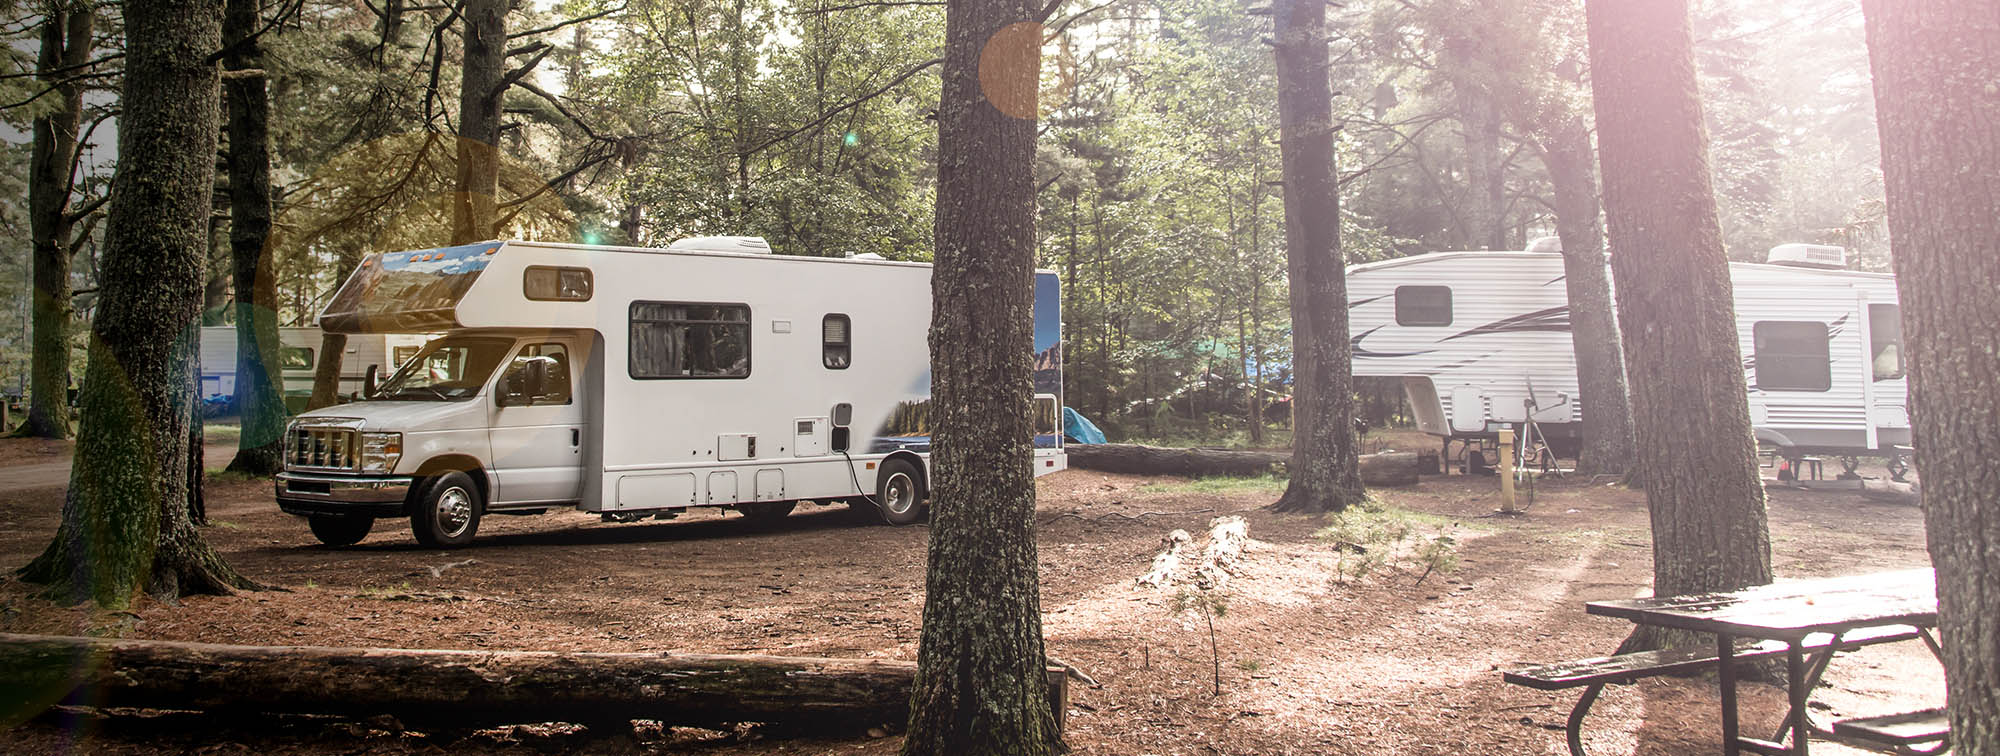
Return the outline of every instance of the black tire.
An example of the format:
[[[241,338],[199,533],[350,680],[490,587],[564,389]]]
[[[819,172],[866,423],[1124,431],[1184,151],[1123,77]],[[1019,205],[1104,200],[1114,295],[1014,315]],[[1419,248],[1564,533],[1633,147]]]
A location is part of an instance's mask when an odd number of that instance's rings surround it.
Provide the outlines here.
[[[469,544],[476,534],[483,511],[483,501],[479,490],[467,474],[460,472],[452,472],[429,479],[411,514],[412,531],[418,541],[428,547],[451,548]]]
[[[350,546],[363,540],[371,530],[374,522],[374,517],[353,515],[312,515],[308,518],[311,532],[323,544],[335,547]]]
[[[767,523],[781,520],[790,514],[796,506],[796,501],[778,501],[776,502],[750,502],[740,503],[734,506],[746,519],[761,523]]]
[[[906,460],[892,459],[882,464],[878,472],[877,490],[874,502],[876,512],[884,523],[897,526],[914,524],[923,521],[927,515],[928,490],[921,470]]]

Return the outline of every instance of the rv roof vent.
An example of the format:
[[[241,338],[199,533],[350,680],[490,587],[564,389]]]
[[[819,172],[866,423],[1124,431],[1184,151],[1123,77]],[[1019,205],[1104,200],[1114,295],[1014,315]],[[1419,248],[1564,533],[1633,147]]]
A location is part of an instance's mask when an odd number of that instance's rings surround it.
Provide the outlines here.
[[[668,249],[675,250],[719,252],[750,253],[768,254],[772,251],[763,237],[741,236],[705,236],[678,240],[669,245]]]
[[[1800,267],[1828,269],[1843,269],[1847,266],[1845,249],[1837,246],[1793,243],[1774,246],[1768,253],[1767,263]]]
[[[1560,253],[1562,249],[1560,237],[1551,235],[1539,237],[1530,240],[1525,251],[1533,253]]]

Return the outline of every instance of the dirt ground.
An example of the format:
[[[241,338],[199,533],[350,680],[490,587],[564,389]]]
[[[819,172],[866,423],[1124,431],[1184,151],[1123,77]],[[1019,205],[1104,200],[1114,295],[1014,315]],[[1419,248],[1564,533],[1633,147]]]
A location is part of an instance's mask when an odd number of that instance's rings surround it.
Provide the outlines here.
[[[1068,471],[1039,481],[1042,598],[1048,649],[1102,684],[1072,686],[1066,741],[1079,754],[1562,754],[1562,723],[1575,696],[1503,685],[1500,667],[1610,653],[1630,625],[1583,614],[1582,602],[1646,594],[1651,553],[1641,493],[1578,481],[1546,485],[1525,517],[1496,518],[1497,479],[1433,476],[1414,488],[1378,491],[1383,503],[1412,513],[1420,534],[1452,536],[1460,562],[1455,573],[1419,578],[1422,566],[1409,562],[1337,581],[1342,551],[1315,535],[1324,522],[1262,511],[1280,490],[1276,481],[1220,483]],[[835,657],[916,658],[926,529],[856,525],[840,508],[808,508],[768,528],[710,511],[667,522],[613,524],[579,513],[487,518],[475,545],[449,553],[418,548],[402,522],[385,521],[357,548],[321,548],[300,520],[277,512],[266,481],[219,481],[211,486],[209,539],[245,574],[289,590],[138,605],[131,613],[105,614],[44,603],[10,576],[0,583],[0,630],[253,644],[542,650],[746,652]],[[0,736],[0,753],[176,753],[345,754],[465,753],[891,754],[900,745],[891,722],[868,734],[806,739],[688,729],[609,735],[543,727],[493,731],[452,743],[359,725],[271,727],[209,719],[180,724],[51,714]],[[1773,488],[1770,498],[1772,548],[1781,579],[1926,566],[1921,515],[1913,505],[1874,502],[1854,492]],[[1719,753],[1715,685],[1699,679],[1656,679],[1608,690],[1585,729],[1592,754]],[[1174,591],[1135,586],[1167,531],[1184,528],[1200,539],[1212,517],[1242,514],[1253,539],[1222,593],[1227,611],[1215,619],[1217,661],[1199,615],[1173,612]],[[1942,672],[1920,644],[1904,643],[1842,656],[1815,695],[1817,717],[1901,711],[1942,703]],[[61,488],[0,492],[0,567],[23,565],[47,543],[59,515]],[[1754,685],[1744,705],[1749,732],[1775,728],[1782,694]]]

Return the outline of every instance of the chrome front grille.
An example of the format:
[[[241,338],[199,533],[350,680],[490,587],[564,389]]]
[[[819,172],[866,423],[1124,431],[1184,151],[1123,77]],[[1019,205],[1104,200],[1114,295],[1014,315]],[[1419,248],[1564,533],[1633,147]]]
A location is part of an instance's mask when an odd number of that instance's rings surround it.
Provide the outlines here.
[[[316,426],[295,426],[289,431],[286,447],[287,468],[297,470],[354,471],[359,469],[361,452],[357,431],[349,428]]]

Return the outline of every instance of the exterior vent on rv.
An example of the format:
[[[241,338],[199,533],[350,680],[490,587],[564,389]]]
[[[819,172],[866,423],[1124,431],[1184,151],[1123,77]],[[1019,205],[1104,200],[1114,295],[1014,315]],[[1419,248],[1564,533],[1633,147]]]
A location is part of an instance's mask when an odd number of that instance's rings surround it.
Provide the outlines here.
[[[1821,269],[1843,269],[1847,268],[1845,248],[1836,246],[1795,243],[1789,243],[1773,247],[1768,253],[1766,262],[1772,264]]]
[[[669,245],[668,249],[675,250],[767,254],[772,251],[763,237],[737,236],[705,236],[678,240]]]

